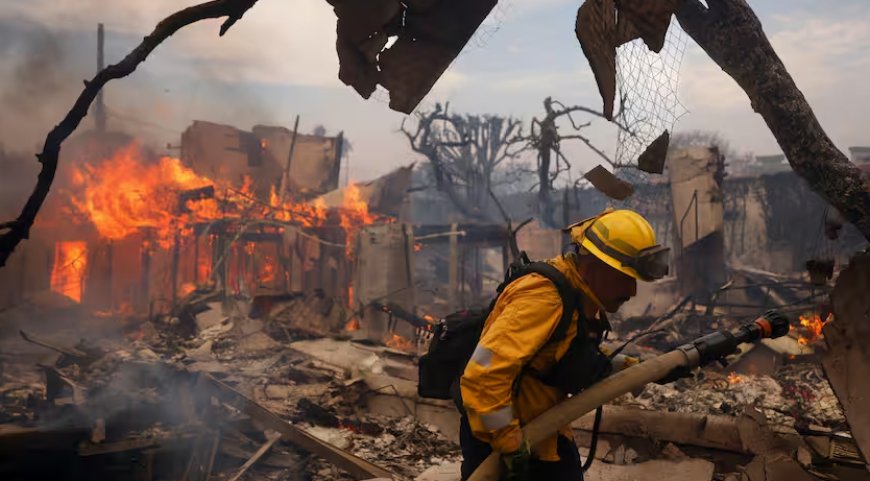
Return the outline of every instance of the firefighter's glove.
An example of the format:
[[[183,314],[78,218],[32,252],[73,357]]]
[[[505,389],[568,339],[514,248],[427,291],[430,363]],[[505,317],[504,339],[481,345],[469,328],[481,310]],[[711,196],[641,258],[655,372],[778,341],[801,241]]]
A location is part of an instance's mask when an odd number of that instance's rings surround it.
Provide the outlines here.
[[[531,453],[530,443],[524,439],[521,444],[519,450],[509,453],[502,453],[501,458],[504,468],[502,471],[501,481],[531,481],[530,465]]]

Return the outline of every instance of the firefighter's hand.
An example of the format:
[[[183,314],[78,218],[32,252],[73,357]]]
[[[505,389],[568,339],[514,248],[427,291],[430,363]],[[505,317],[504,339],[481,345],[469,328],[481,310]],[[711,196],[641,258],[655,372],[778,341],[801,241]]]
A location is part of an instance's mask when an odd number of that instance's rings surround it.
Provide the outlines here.
[[[529,442],[524,439],[520,447],[517,451],[502,454],[501,458],[504,468],[502,471],[501,481],[531,481],[530,472],[530,467],[531,451]]]

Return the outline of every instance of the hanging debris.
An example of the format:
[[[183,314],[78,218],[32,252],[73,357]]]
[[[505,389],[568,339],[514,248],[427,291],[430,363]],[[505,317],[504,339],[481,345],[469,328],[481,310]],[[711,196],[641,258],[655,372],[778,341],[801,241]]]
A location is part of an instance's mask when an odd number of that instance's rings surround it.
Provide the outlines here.
[[[496,4],[496,0],[448,0],[437,2],[418,1],[398,2],[391,0],[381,0],[370,2],[356,2],[349,0],[332,0],[337,19],[337,48],[340,64],[339,79],[356,90],[364,98],[369,98],[380,84],[390,92],[390,108],[403,113],[411,113],[434,85]]]
[[[655,174],[661,174],[663,171],[668,152],[670,140],[669,132],[666,130],[650,144],[638,158],[638,168],[643,171]]]
[[[609,197],[618,200],[623,200],[632,195],[634,191],[634,187],[630,184],[620,179],[602,166],[598,165],[593,169],[587,172],[584,176],[595,188]]]

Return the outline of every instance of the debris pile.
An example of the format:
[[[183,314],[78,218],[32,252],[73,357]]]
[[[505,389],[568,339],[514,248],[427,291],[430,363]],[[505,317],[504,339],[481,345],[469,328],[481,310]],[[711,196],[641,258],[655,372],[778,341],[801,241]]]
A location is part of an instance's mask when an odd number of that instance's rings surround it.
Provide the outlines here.
[[[2,360],[0,445],[10,446],[1,457],[18,457],[1,470],[7,479],[155,479],[207,479],[210,475],[225,479],[364,479],[394,475],[411,479],[435,463],[457,459],[457,446],[435,427],[419,422],[410,411],[400,418],[367,412],[365,404],[373,389],[360,374],[364,371],[388,380],[385,369],[395,373],[395,365],[380,358],[390,349],[374,346],[349,347],[351,343],[335,340],[365,358],[352,369],[317,359],[293,347],[286,309],[264,321],[242,313],[251,310],[234,302],[196,298],[171,317],[142,324],[125,338],[86,340],[73,346],[22,331],[18,345],[37,344],[41,353],[54,352],[52,361],[5,356]],[[314,296],[303,312],[322,312],[324,299]],[[66,465],[74,461],[72,473],[58,474],[56,465]],[[187,329],[194,334],[183,339],[177,331]],[[145,337],[140,333],[156,326],[158,330]]]
[[[824,426],[833,430],[848,430],[841,408],[830,386],[818,366],[809,364],[797,364],[784,367],[773,376],[739,375],[732,372],[726,375],[711,369],[702,371],[692,378],[665,385],[651,384],[637,396],[628,395],[613,404],[639,407],[644,409],[685,413],[741,415],[746,408],[755,408],[763,413],[771,426],[779,432],[793,431],[795,424]]]
[[[22,331],[17,343],[53,357],[22,355],[6,348],[0,362],[0,456],[15,457],[16,463],[0,463],[0,475],[13,479],[37,476],[70,479],[223,479],[345,480],[393,477],[397,479],[458,480],[458,414],[450,402],[418,398],[416,391],[417,371],[414,353],[366,340],[354,340],[346,328],[352,315],[342,302],[319,293],[260,296],[247,299],[194,290],[171,314],[148,319],[124,313],[93,315],[93,323],[115,325],[115,335],[94,336],[75,343],[59,341],[73,336]],[[685,480],[770,479],[786,471],[829,479],[870,479],[839,403],[818,363],[823,322],[807,315],[788,336],[769,342],[743,346],[726,367],[711,366],[668,385],[649,384],[643,391],[621,397],[605,407],[597,448],[592,450],[593,417],[589,414],[572,425],[582,457],[595,456],[590,478],[606,480],[665,477],[678,473]],[[673,309],[670,318],[656,321],[666,334],[629,343],[624,351],[648,359],[696,335],[735,326],[740,320],[702,314],[706,309],[687,302]],[[608,341],[615,348],[644,329],[642,322],[630,319],[617,325],[617,337]],[[374,307],[416,326],[415,318],[395,304]],[[72,474],[56,471],[61,466],[74,466]]]

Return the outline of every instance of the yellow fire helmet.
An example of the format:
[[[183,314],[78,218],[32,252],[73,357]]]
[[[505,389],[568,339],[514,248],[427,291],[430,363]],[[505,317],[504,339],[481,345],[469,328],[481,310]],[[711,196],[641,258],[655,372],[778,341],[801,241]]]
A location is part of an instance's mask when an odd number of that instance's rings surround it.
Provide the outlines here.
[[[668,273],[668,261],[669,249],[656,243],[655,234],[649,223],[639,214],[630,210],[618,210],[608,209],[594,217],[569,225],[564,230],[570,233],[572,242],[610,266],[636,279],[650,281],[662,278]]]

